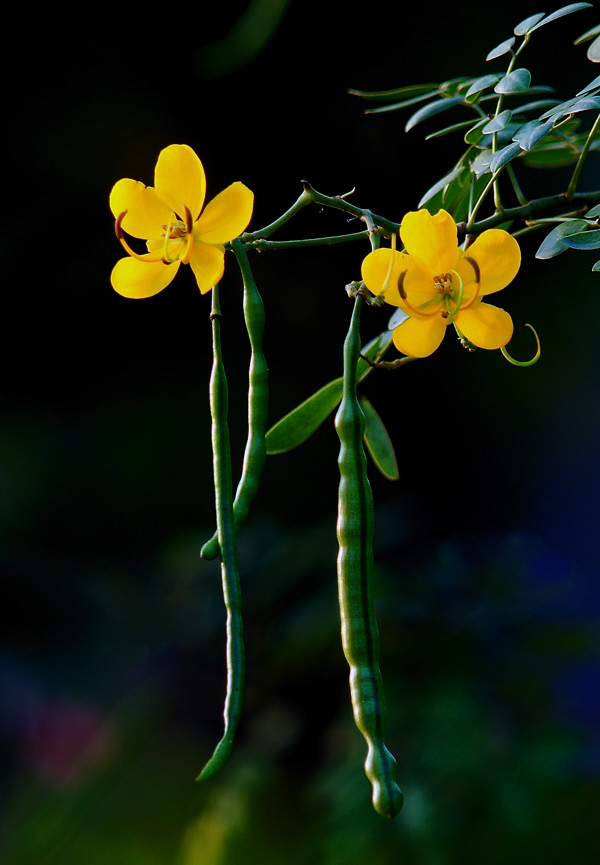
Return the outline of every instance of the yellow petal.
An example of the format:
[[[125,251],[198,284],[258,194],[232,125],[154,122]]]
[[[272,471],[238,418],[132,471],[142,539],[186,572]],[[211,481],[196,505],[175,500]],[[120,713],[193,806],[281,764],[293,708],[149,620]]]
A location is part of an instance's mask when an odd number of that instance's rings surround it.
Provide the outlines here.
[[[199,288],[202,294],[206,293],[211,290],[213,286],[217,284],[223,276],[224,268],[224,251],[222,247],[216,246],[211,246],[201,243],[195,242],[189,261],[189,263],[194,273]]]
[[[513,280],[519,269],[521,261],[521,254],[518,242],[506,231],[499,229],[488,229],[479,236],[475,241],[462,255],[459,270],[463,279],[473,280],[473,270],[471,266],[464,258],[471,258],[476,264],[481,276],[481,295],[489,294],[504,288]]]
[[[194,239],[204,244],[224,244],[237,237],[246,229],[250,221],[252,214],[254,199],[253,192],[240,182],[234,182],[209,202],[194,227]]]
[[[396,347],[401,353],[414,357],[426,357],[432,354],[439,346],[444,336],[449,320],[443,318],[440,314],[427,319],[419,319],[412,317],[408,319],[393,332],[393,340]]]
[[[478,347],[491,350],[505,346],[511,339],[513,332],[513,323],[509,314],[500,308],[481,302],[477,302],[467,310],[461,310],[455,317],[456,325],[468,340]]]
[[[156,295],[172,281],[179,267],[179,261],[166,266],[163,262],[146,262],[128,257],[119,260],[113,269],[111,276],[111,284],[118,293],[125,297],[139,299]]]
[[[404,254],[389,248],[380,248],[368,254],[362,262],[361,271],[362,278],[369,291],[376,296],[383,294],[385,302],[395,306],[402,306],[402,301],[398,286],[400,278],[406,269],[408,260]]]
[[[444,274],[455,267],[458,249],[456,224],[453,218],[445,211],[441,210],[433,216],[425,209],[407,213],[403,218],[400,229],[400,236],[408,254],[418,259],[432,276]]]
[[[189,209],[194,220],[198,217],[204,203],[206,191],[206,182],[204,168],[199,158],[193,150],[187,145],[171,145],[160,152],[155,169],[155,181],[156,193],[165,204],[185,221],[184,205]]]
[[[438,293],[433,279],[428,270],[425,269],[420,260],[411,256],[406,256],[408,266],[403,285],[406,292],[408,302],[414,307],[418,308],[423,307],[424,314],[430,312],[433,304],[440,306],[442,302]]]
[[[110,208],[116,219],[123,211],[128,211],[122,222],[122,228],[129,234],[135,237],[146,239],[160,237],[163,230],[161,224],[168,222],[171,211],[158,197],[153,187],[147,187],[141,182],[129,179],[122,179],[115,184],[110,194],[109,201]]]

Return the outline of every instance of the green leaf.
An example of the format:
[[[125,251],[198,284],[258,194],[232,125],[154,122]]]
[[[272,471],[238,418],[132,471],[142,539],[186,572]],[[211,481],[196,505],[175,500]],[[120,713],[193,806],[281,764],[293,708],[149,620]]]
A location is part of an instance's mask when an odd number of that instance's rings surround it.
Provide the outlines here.
[[[577,45],[589,40],[593,39],[600,34],[600,25],[596,25],[590,29],[583,34],[574,41],[574,44]]]
[[[515,142],[510,144],[493,154],[489,164],[489,170],[493,173],[497,171],[521,154],[521,148],[520,144]]]
[[[407,132],[419,123],[428,118],[444,111],[456,105],[465,102],[461,97],[450,97],[440,99],[425,106],[411,116],[405,126],[405,131]]]
[[[313,434],[332,412],[341,400],[344,380],[340,377],[328,383],[281,419],[268,431],[265,438],[267,454],[271,455],[286,452],[298,446]],[[392,342],[392,332],[387,330],[372,340],[361,350],[361,354],[372,362],[380,359]],[[362,382],[373,369],[362,356],[357,363],[357,379]]]
[[[587,53],[587,57],[591,62],[598,63],[600,62],[600,35],[592,42],[588,49]]]
[[[486,62],[497,58],[509,52],[516,41],[514,36],[506,40],[501,43],[489,52],[486,58]]]
[[[568,6],[563,7],[547,16],[534,26],[529,29],[530,33],[539,28],[555,20],[585,8],[591,7],[592,3],[580,2],[567,5]]]
[[[409,315],[399,308],[397,308],[390,318],[388,322],[388,329],[390,333],[396,328],[409,318]]]
[[[497,116],[486,122],[482,130],[484,134],[489,134],[497,132],[505,128],[512,118],[512,112],[508,109],[503,111]]]
[[[592,268],[592,271],[595,272],[599,272],[600,270],[600,261],[597,261]]]
[[[495,93],[500,94],[520,93],[528,90],[531,82],[531,73],[526,68],[519,68],[509,73],[502,78],[494,88]]]
[[[472,119],[467,121],[463,121],[441,129],[435,132],[433,132],[425,136],[425,140],[430,140],[435,139],[460,130],[466,127],[472,127]]]
[[[592,229],[569,236],[564,239],[564,243],[571,248],[583,250],[600,249],[600,229]]]
[[[464,166],[459,166],[446,175],[434,184],[422,197],[418,204],[419,208],[423,207],[425,203],[429,201],[435,195],[450,184],[454,180],[462,174],[465,170]]]
[[[554,107],[560,104],[560,100],[556,99],[546,99],[542,100],[536,100],[513,108],[513,116],[519,116],[533,110],[538,110],[542,108]]]
[[[367,449],[375,465],[383,476],[391,480],[397,480],[399,476],[398,466],[394,448],[388,433],[381,419],[368,399],[362,396],[359,400],[365,416],[365,427],[364,438]]]
[[[537,168],[555,168],[570,165],[577,161],[579,154],[569,147],[566,142],[558,142],[551,144],[543,144],[530,151],[523,153],[523,161],[529,166]]]
[[[587,110],[596,110],[600,109],[600,98],[587,95],[582,97],[575,97],[559,104],[553,108],[550,109],[540,116],[540,120],[544,120],[550,117],[557,118],[571,114],[578,113]]]
[[[600,87],[600,75],[595,78],[585,87],[579,91],[578,90],[577,97],[588,93]]]
[[[465,95],[466,102],[474,102],[478,94],[492,86],[496,85],[502,77],[500,74],[489,74],[476,79],[471,85]]]
[[[550,259],[566,251],[568,247],[564,244],[563,239],[570,234],[575,234],[583,231],[587,228],[587,224],[585,220],[575,219],[567,222],[561,223],[554,227],[545,238],[535,254],[536,258],[545,260]]]
[[[369,361],[374,362],[380,360],[392,343],[392,334],[390,330],[386,330],[377,337],[370,341],[361,351],[361,356],[358,361],[357,366],[357,378],[359,382],[364,380],[373,369],[364,358],[368,358]]]
[[[515,26],[513,32],[518,36],[524,35],[530,31],[539,21],[544,18],[545,13],[538,13],[528,17]]]
[[[595,218],[600,217],[600,204],[598,204],[588,210],[585,215],[586,219],[591,219]]]
[[[286,452],[296,447],[309,438],[326,419],[341,400],[343,387],[343,381],[341,377],[330,382],[286,415],[268,431],[265,438],[267,454],[271,455]]]
[[[439,90],[435,90],[424,95],[385,105],[365,110],[365,114],[374,114],[390,112],[400,110],[414,105],[419,104],[431,99],[439,94]]]
[[[538,121],[531,121],[520,128],[514,136],[513,134],[513,140],[519,144],[522,150],[529,151],[551,131],[555,122],[551,119],[545,123],[541,123]]]
[[[354,95],[366,100],[377,100],[382,101],[400,98],[406,100],[421,96],[428,93],[433,93],[439,89],[439,84],[435,83],[412,85],[385,91],[363,91],[352,89],[348,91],[350,95]]]
[[[490,172],[490,163],[493,156],[494,155],[491,149],[483,149],[471,164],[471,170],[475,175],[478,178],[485,174]]]

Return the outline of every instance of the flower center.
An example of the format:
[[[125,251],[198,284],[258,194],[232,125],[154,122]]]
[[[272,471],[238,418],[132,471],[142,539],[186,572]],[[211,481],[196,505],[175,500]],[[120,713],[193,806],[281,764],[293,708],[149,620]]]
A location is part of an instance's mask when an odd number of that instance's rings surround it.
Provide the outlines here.
[[[123,219],[127,214],[127,210],[120,213],[115,222],[115,229],[117,237],[128,254],[132,257],[145,263],[157,263],[161,261],[165,264],[170,264],[178,260],[187,264],[193,248],[193,218],[189,209],[183,204],[185,221],[178,219],[175,213],[172,213],[169,222],[161,225],[163,241],[160,248],[153,254],[141,255],[131,248],[125,238],[122,226]]]
[[[193,222],[191,213],[188,208],[184,206],[185,222],[177,218],[175,213],[171,213],[171,218],[168,224],[162,224],[164,243],[164,251],[163,260],[167,263],[171,263],[179,259],[186,264],[193,245]]]
[[[434,277],[434,286],[439,297],[454,297],[453,276],[452,272],[443,274]]]

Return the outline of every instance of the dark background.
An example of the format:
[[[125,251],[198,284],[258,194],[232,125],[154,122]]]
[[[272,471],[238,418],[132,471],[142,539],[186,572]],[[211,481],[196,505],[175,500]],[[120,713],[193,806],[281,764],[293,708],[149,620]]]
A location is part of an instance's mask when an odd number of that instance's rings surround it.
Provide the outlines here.
[[[298,451],[269,459],[259,499],[239,539],[248,655],[247,696],[235,751],[223,774],[201,788],[192,781],[220,735],[225,680],[223,614],[218,566],[197,557],[214,524],[207,389],[210,363],[209,297],[201,298],[187,268],[164,293],[142,302],[125,300],[112,291],[108,275],[120,253],[107,204],[109,189],[120,176],[151,182],[158,151],[172,142],[191,144],[206,165],[209,198],[236,179],[256,192],[254,227],[266,224],[294,203],[304,178],[327,195],[356,191],[351,201],[397,221],[459,157],[461,139],[422,140],[433,124],[402,133],[407,114],[367,115],[347,88],[378,89],[490,72],[484,58],[537,4],[511,2],[484,9],[480,3],[367,7],[351,13],[346,3],[265,2],[259,35],[274,21],[271,38],[245,51],[229,34],[248,4],[96,8],[89,23],[62,3],[35,14],[19,10],[2,62],[4,87],[3,395],[0,430],[2,611],[0,740],[3,858],[7,865],[213,865],[225,863],[469,863],[589,861],[596,847],[595,820],[599,802],[598,593],[599,296],[593,254],[570,252],[548,263],[533,259],[541,236],[523,240],[523,270],[501,298],[516,324],[513,354],[525,358],[533,350],[524,322],[534,323],[542,339],[543,359],[533,369],[512,368],[497,352],[468,354],[449,336],[435,356],[397,372],[373,374],[364,389],[390,429],[401,465],[398,483],[372,476],[377,518],[376,575],[390,746],[398,758],[407,805],[391,825],[371,812],[362,741],[352,724],[337,616],[335,577],[336,437],[330,422]],[[253,266],[266,303],[273,421],[341,371],[341,347],[350,312],[344,284],[359,277],[364,245],[254,255]],[[565,100],[599,73],[572,40],[598,22],[590,9],[540,29],[523,58],[536,83],[552,84]],[[225,355],[230,379],[232,444],[237,472],[244,443],[247,341],[240,313],[240,286],[231,260],[223,285]],[[357,230],[342,215],[310,208],[281,233],[282,238]],[[523,182],[529,195],[561,191],[570,174],[529,171]],[[385,327],[386,312],[364,315],[364,341]],[[581,187],[598,188],[598,162],[590,160]]]

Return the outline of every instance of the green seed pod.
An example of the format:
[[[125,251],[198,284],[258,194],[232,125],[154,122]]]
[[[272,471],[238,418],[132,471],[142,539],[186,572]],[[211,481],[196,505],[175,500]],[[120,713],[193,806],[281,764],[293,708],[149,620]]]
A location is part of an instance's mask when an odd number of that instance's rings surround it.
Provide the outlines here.
[[[249,371],[248,406],[248,434],[243,463],[243,467],[234,502],[234,515],[236,531],[246,519],[250,505],[257,492],[266,457],[265,435],[267,423],[269,393],[268,386],[268,369],[263,350],[263,338],[265,317],[263,302],[254,279],[243,243],[238,238],[231,243],[241,271],[244,285],[244,315],[251,348],[251,355]],[[216,559],[219,554],[219,544],[216,532],[211,539],[205,543],[201,550],[201,557],[205,559]]]
[[[367,475],[363,439],[365,419],[356,394],[357,377],[356,370],[360,347],[359,327],[362,299],[357,295],[350,326],[344,347],[344,386],[342,399],[335,420],[340,446],[338,465],[340,473],[337,531],[339,550],[337,563],[339,600],[343,651],[350,668],[350,689],[355,722],[367,742],[368,750],[365,771],[373,790],[372,800],[375,811],[388,818],[394,818],[403,805],[403,795],[397,783],[397,762],[384,744],[385,706],[382,677],[379,667],[379,638],[371,587],[373,533],[374,529],[373,498]]]
[[[234,527],[228,421],[228,387],[221,351],[220,324],[220,312],[218,296],[218,286],[214,286],[212,300],[213,362],[210,383],[211,431],[218,543],[221,554],[221,571],[224,600],[227,613],[226,627],[227,685],[224,713],[224,732],[211,757],[198,776],[197,780],[206,780],[219,770],[231,753],[235,733],[241,713],[245,671],[245,656],[241,602],[241,592],[237,556],[236,536]]]

